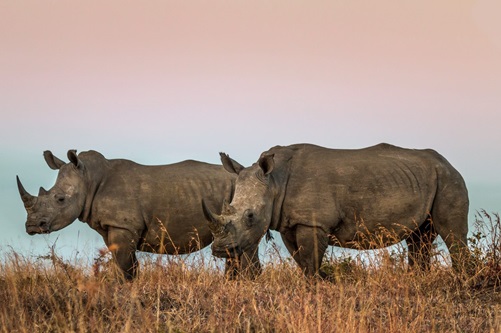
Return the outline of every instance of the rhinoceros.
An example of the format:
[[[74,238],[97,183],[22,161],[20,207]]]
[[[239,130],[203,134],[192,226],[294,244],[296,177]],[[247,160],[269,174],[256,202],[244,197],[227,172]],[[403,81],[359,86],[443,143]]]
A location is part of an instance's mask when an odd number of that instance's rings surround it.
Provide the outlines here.
[[[224,168],[231,173],[238,174],[232,203],[224,203],[221,215],[213,213],[202,199],[203,210],[214,236],[212,251],[215,256],[230,258],[254,248],[268,230],[275,230],[279,232],[287,249],[306,275],[326,275],[319,270],[324,253],[329,245],[360,249],[369,249],[387,246],[405,240],[408,246],[408,258],[409,268],[416,264],[417,268],[427,269],[430,261],[430,246],[437,234],[442,237],[451,254],[453,266],[457,267],[460,256],[455,255],[467,251],[468,213],[469,199],[464,180],[458,171],[442,156],[432,149],[420,150],[406,149],[387,144],[381,144],[362,149],[347,150],[331,149],[309,144],[298,144],[289,146],[276,146],[261,154],[259,160],[250,167],[244,167],[224,153],[220,153]],[[383,238],[382,242],[374,241]]]
[[[56,231],[67,226],[77,219],[86,223],[101,235],[126,279],[133,279],[138,274],[138,262],[135,255],[136,250],[163,254],[183,254],[199,250],[210,244],[213,239],[199,203],[203,194],[211,193],[210,203],[217,203],[230,199],[233,192],[235,176],[225,172],[221,165],[216,165],[190,160],[168,165],[152,166],[141,165],[125,159],[107,159],[101,154],[95,151],[81,152],[78,156],[75,150],[69,150],[67,156],[70,162],[66,163],[53,155],[50,151],[44,151],[44,158],[50,168],[59,171],[55,185],[48,191],[40,187],[38,197],[29,195],[17,177],[18,188],[27,213],[26,232],[31,235]],[[226,261],[226,271],[232,279],[242,272],[253,277],[261,271],[256,247],[242,255],[240,260]]]

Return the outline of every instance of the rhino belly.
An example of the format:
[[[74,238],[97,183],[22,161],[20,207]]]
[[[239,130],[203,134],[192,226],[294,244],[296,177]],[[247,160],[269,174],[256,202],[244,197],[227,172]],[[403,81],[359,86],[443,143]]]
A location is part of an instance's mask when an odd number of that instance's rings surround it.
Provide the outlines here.
[[[212,236],[210,232],[207,228],[196,228],[190,224],[180,223],[177,225],[173,225],[170,222],[167,227],[161,226],[149,227],[144,231],[138,248],[140,251],[164,254],[185,254],[200,250],[208,245],[212,242]]]
[[[375,249],[396,244],[405,239],[411,232],[415,230],[428,218],[428,214],[424,208],[413,207],[409,205],[404,206],[388,208],[386,212],[379,209],[372,210],[359,210],[357,214],[351,209],[352,215],[346,215],[331,231],[332,245],[336,245],[349,248],[364,249]]]

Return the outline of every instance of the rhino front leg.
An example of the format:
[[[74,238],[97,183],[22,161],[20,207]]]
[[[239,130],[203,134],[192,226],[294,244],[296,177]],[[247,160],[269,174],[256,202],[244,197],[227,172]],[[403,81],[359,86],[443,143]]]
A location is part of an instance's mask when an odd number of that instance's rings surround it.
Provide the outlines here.
[[[225,274],[226,278],[230,280],[234,280],[237,279],[238,275],[238,268],[239,264],[238,262],[238,258],[227,258],[225,262]]]
[[[262,268],[259,259],[258,250],[258,246],[245,252],[237,258],[229,259],[226,260],[225,273],[227,277],[231,280],[237,279],[237,278],[242,276],[246,278],[253,279],[257,278],[262,272]]]
[[[295,259],[296,261],[304,272],[306,276],[313,276],[318,275],[323,278],[325,278],[326,274],[319,270],[326,250],[328,246],[328,234],[319,228],[299,225],[296,229],[296,242],[298,250]]]
[[[240,264],[241,274],[247,278],[254,279],[261,274],[262,268],[260,263],[258,250],[258,246],[255,247],[243,253],[240,257]]]
[[[119,267],[122,271],[126,280],[131,280],[138,276],[138,263],[135,252],[137,247],[138,238],[129,230],[117,228],[109,228],[108,233],[107,241],[106,243],[114,258]]]

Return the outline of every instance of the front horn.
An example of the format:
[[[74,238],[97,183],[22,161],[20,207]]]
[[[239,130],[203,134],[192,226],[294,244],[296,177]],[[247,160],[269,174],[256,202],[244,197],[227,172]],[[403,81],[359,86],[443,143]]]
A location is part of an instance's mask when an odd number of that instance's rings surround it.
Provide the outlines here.
[[[36,198],[27,192],[24,188],[18,176],[16,176],[17,184],[20,195],[24,204],[26,208],[32,207],[34,205]]]
[[[209,227],[213,232],[217,232],[221,226],[222,224],[220,221],[220,217],[217,215],[211,212],[209,208],[206,205],[204,199],[202,199],[202,206],[203,212],[205,217],[209,223]]]

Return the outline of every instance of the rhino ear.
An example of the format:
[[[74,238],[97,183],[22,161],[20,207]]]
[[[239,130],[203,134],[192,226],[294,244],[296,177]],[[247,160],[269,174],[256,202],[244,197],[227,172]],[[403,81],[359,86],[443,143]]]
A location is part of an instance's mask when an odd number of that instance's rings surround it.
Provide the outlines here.
[[[43,154],[46,162],[51,169],[56,170],[60,169],[66,163],[53,155],[50,150],[46,150]]]
[[[246,168],[228,156],[228,155],[222,152],[219,152],[224,169],[231,173],[239,174],[242,169]]]
[[[69,159],[72,164],[79,169],[83,168],[83,162],[79,159],[77,155],[76,150],[69,150],[67,154],[68,159]]]
[[[273,171],[274,167],[274,154],[268,154],[264,155],[261,155],[261,156],[258,161],[258,163],[260,167],[263,171],[264,175],[267,175]]]

